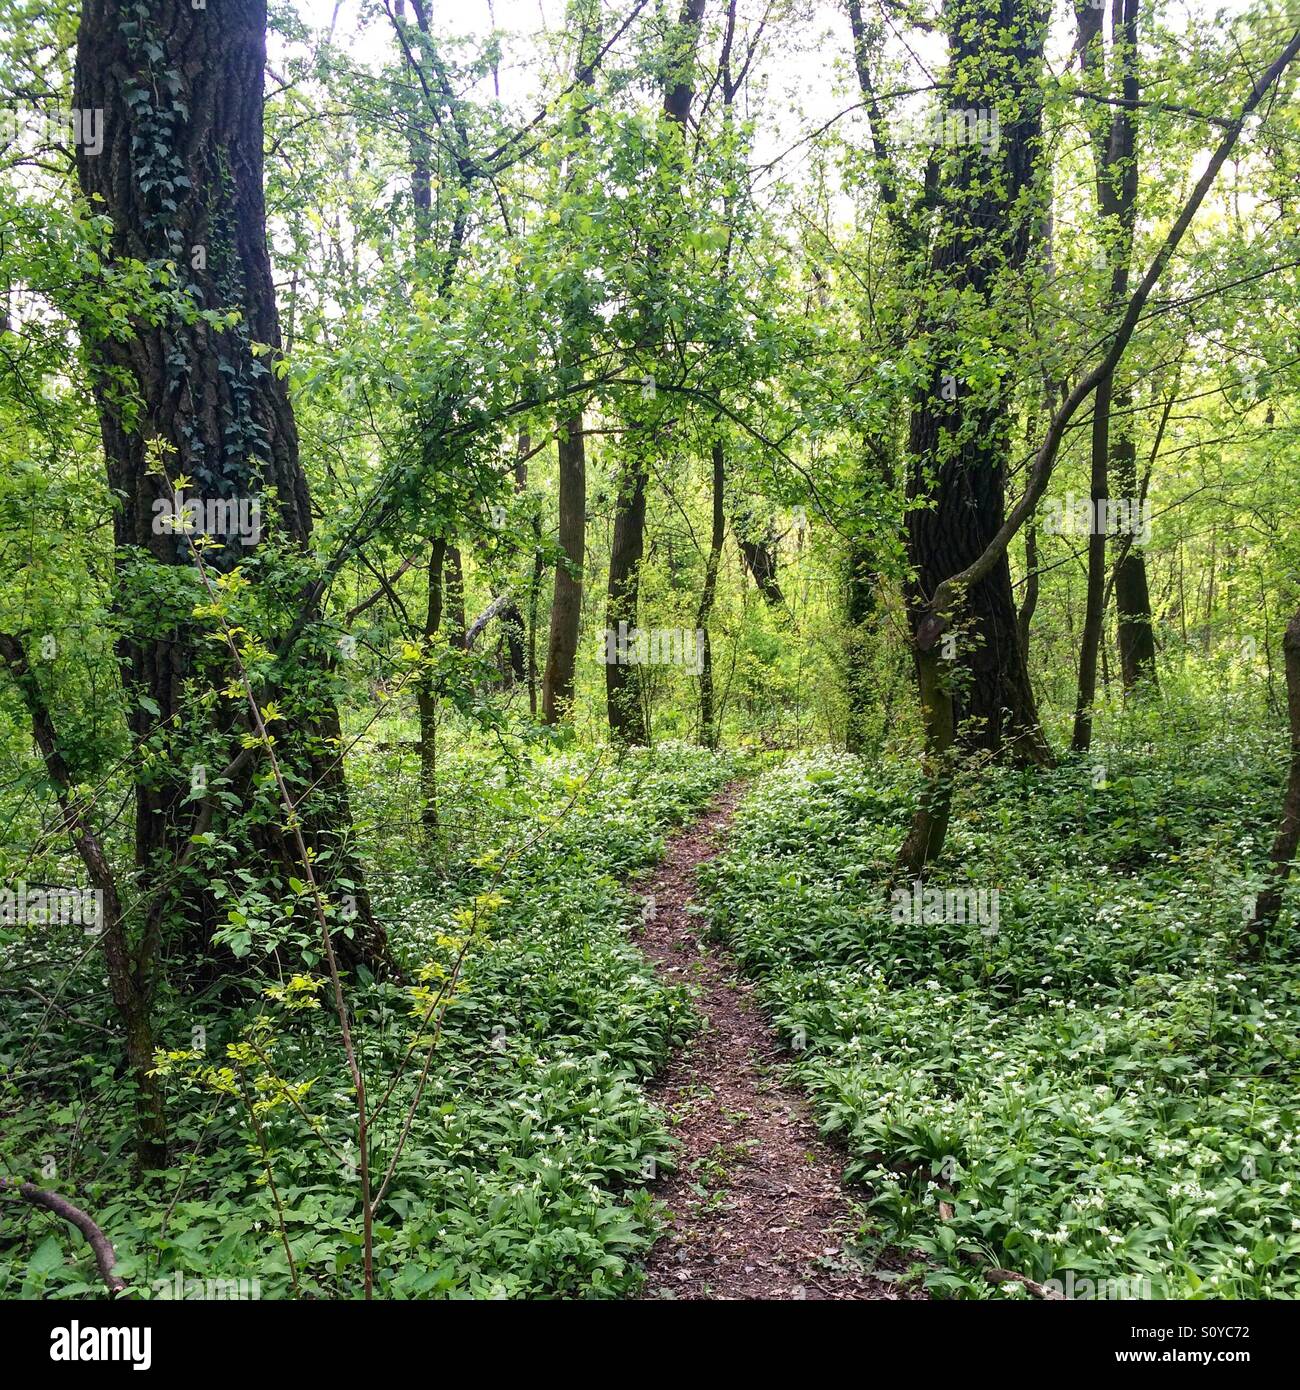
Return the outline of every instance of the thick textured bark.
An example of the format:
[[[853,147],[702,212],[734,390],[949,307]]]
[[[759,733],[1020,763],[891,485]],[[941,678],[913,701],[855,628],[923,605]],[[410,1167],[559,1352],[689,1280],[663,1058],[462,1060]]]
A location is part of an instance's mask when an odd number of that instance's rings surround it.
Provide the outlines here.
[[[266,502],[262,524],[291,546],[307,549],[311,532],[310,501],[286,382],[253,354],[254,342],[279,350],[280,332],[265,230],[262,103],[266,18],[265,0],[228,0],[219,12],[163,1],[83,0],[73,104],[103,112],[103,151],[78,147],[77,170],[82,189],[112,221],[110,255],[159,267],[171,262],[194,310],[238,311],[238,323],[220,328],[178,312],[133,321],[129,338],[82,324],[115,509],[118,580],[114,597],[127,625],[120,649],[130,729],[136,742],[170,748],[136,784],[136,861],[145,874],[171,868],[183,857],[204,806],[191,798],[191,773],[182,752],[196,732],[193,690],[220,688],[229,677],[190,612],[193,600],[162,599],[149,607],[132,548],[156,564],[185,567],[192,560],[185,537],[165,527],[155,534],[156,505],[172,498],[171,484],[155,467],[160,452],[170,478],[189,478],[184,496],[215,504]],[[359,913],[354,940],[339,936],[338,953],[350,963],[386,964],[384,936],[373,920],[350,844],[351,812],[339,748],[339,726],[318,648],[304,642],[283,655],[270,693],[289,717],[278,750],[310,792],[301,810],[309,845],[317,852],[323,873],[352,880]],[[167,902],[156,892],[148,909],[155,919],[185,920],[189,946],[202,949],[220,910],[203,885],[186,883],[184,893]],[[253,835],[252,851],[268,872],[282,874],[296,863],[276,817]],[[242,551],[229,534],[204,560],[211,569],[231,569]],[[234,788],[245,799],[252,795],[251,764]],[[234,765],[239,729],[224,729]],[[243,545],[256,544],[255,528],[245,528]]]
[[[1037,88],[1045,28],[1045,10],[1008,0],[949,0],[944,12],[950,50],[950,76],[971,106],[1006,110],[1008,92],[1013,102],[1011,117],[1003,116],[1000,142],[992,154],[973,146],[947,153],[955,174],[938,192],[940,227],[930,259],[929,280],[934,290],[960,291],[989,302],[998,275],[1024,265],[1030,240],[1041,137],[1041,107]],[[937,348],[953,339],[955,324],[934,318],[922,326],[935,349],[929,387],[914,399],[909,438],[909,500],[931,504],[910,507],[906,541],[914,575],[907,591],[914,638],[937,586],[981,556],[1005,520],[1005,481],[1009,401],[997,393],[971,394],[956,363],[945,362]],[[956,737],[962,746],[985,749],[1021,762],[1047,763],[1052,757],[1042,733],[1020,639],[1005,550],[991,569],[964,594],[964,618],[954,651],[963,676],[953,690]]]
[[[709,623],[716,596],[717,581],[725,537],[725,451],[721,441],[715,441],[712,447],[711,491],[712,495],[710,545],[706,563],[705,577],[696,617],[696,627],[703,635],[702,667],[699,675],[700,689],[700,740],[705,747],[716,747],[718,740],[711,638]]]
[[[1290,875],[1300,839],[1300,610],[1288,622],[1283,642],[1287,692],[1287,702],[1290,743],[1290,761],[1282,814],[1271,851],[1271,868],[1267,883],[1258,896],[1248,925],[1246,946],[1249,953],[1259,955],[1276,923],[1280,912],[1283,890]]]
[[[932,346],[930,382],[914,399],[909,435],[908,499],[913,503],[907,514],[907,550],[913,570],[906,592],[925,734],[925,784],[898,859],[898,868],[916,876],[942,851],[950,813],[952,759],[958,747],[981,748],[1024,762],[1048,762],[1052,756],[1041,731],[1020,638],[1005,546],[979,578],[961,590],[961,620],[937,642],[940,629],[929,609],[942,584],[984,556],[1005,522],[1005,476],[1010,404],[1002,392],[969,390],[955,362],[945,362],[940,349],[955,338],[956,324],[933,316],[921,326]],[[949,80],[976,109],[998,107],[1003,113],[1001,138],[993,152],[971,147],[946,154],[952,177],[935,189],[940,222],[928,263],[928,281],[933,296],[956,292],[990,304],[1000,275],[1023,266],[1037,218],[1034,211],[1042,117],[1038,88],[1047,18],[1045,6],[1024,7],[1013,0],[946,0],[943,17],[949,45]]]
[[[563,556],[556,568],[543,692],[543,719],[550,725],[566,719],[572,702],[584,582],[586,507],[586,468],[582,413],[570,417],[561,428],[558,444],[559,472],[559,545]]]
[[[1102,381],[1112,376],[1128,347],[1152,293],[1236,145],[1244,125],[1300,53],[1300,30],[1293,31],[1276,59],[1256,80],[1218,143],[1119,318],[1097,363],[1075,381],[1051,420],[1033,461],[1021,496],[984,550],[966,567],[941,581],[920,610],[911,613],[914,646],[919,666],[932,657],[938,643],[953,633],[968,592],[1006,565],[1008,545],[1042,500],[1071,419]],[[929,835],[924,841],[926,858],[935,856],[943,846]],[[961,27],[964,39],[978,41],[978,26],[974,21]],[[941,699],[948,704],[953,698],[938,685]],[[997,37],[1009,37],[1013,31],[1003,28]],[[910,843],[899,856],[905,859]]]

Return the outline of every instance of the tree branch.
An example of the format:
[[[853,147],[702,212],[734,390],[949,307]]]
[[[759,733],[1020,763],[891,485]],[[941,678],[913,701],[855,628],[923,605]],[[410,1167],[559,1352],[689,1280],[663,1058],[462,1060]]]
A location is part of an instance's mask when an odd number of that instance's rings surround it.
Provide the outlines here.
[[[1300,50],[1300,30],[1295,31],[1277,59],[1257,81],[1208,164],[1133,295],[1102,359],[1078,382],[1052,420],[1035,459],[1023,496],[980,556],[966,568],[939,583],[917,630],[917,647],[928,651],[950,624],[960,594],[989,574],[1005,553],[1010,542],[1035,509],[1047,487],[1064,434],[1078,408],[1114,370],[1132,338],[1147,301],[1235,145],[1246,121]]]
[[[126,1290],[125,1281],[112,1272],[116,1261],[114,1247],[94,1220],[86,1213],[59,1194],[52,1191],[38,1188],[33,1183],[0,1176],[0,1191],[13,1191],[32,1206],[46,1209],[76,1227],[91,1246],[99,1273],[110,1293],[117,1294]]]

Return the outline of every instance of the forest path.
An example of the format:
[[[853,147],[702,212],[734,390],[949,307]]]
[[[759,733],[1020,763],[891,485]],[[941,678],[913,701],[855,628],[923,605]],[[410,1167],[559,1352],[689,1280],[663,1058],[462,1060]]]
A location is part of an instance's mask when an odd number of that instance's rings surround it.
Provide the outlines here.
[[[777,1039],[754,997],[754,989],[725,948],[705,940],[706,921],[691,911],[697,867],[715,855],[744,788],[739,781],[727,786],[709,810],[670,841],[665,859],[647,883],[643,916],[635,940],[666,982],[695,986],[702,1027],[651,1088],[653,1098],[669,1117],[680,1145],[677,1169],[659,1179],[654,1193],[668,1207],[668,1229],[648,1255],[643,1298],[699,1300],[766,1299],[895,1299],[921,1296],[876,1276],[844,1248],[853,1228],[854,1206],[842,1183],[842,1161],[819,1135],[805,1099],[779,1083],[781,1054]]]

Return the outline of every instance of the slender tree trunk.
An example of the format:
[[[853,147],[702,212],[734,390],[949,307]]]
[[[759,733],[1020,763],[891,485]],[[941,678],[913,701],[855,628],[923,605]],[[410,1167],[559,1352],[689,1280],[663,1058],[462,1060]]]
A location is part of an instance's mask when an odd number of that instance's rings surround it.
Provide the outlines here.
[[[1110,463],[1114,459],[1122,499],[1131,504],[1136,501],[1135,451],[1129,424],[1123,424],[1124,438],[1111,444],[1112,399],[1122,421],[1126,421],[1132,396],[1127,387],[1118,388],[1113,374],[1098,384],[1094,405],[1091,469],[1092,524],[1089,532],[1087,599],[1080,649],[1079,672],[1072,749],[1085,752],[1091,744],[1099,651],[1103,640],[1106,593],[1107,507],[1110,496]],[[1112,49],[1112,76],[1118,75],[1125,105],[1117,107],[1107,123],[1093,127],[1093,148],[1098,209],[1107,232],[1112,269],[1109,290],[1110,312],[1123,303],[1128,294],[1138,187],[1134,108],[1139,97],[1137,34],[1139,0],[1116,0]],[[1107,79],[1102,11],[1076,3],[1081,68],[1085,74],[1102,83]],[[1127,554],[1135,554],[1145,588],[1145,567],[1141,552],[1129,545],[1122,565],[1128,566]],[[1121,610],[1121,667],[1123,663],[1125,617]],[[1124,545],[1128,538],[1119,536],[1116,543]]]
[[[552,726],[570,719],[575,690],[576,664],[584,593],[586,552],[586,455],[583,411],[579,407],[560,422],[557,445],[559,474],[558,493],[558,541],[561,552],[554,581],[542,699],[543,720]],[[574,84],[589,97],[593,79],[592,61],[600,43],[601,19],[598,0],[570,0],[567,23],[576,37]],[[575,117],[572,149],[565,163],[565,187],[570,190],[592,176],[589,161],[583,157],[583,145],[589,134],[589,123],[582,113]],[[575,343],[585,326],[577,315],[566,312],[563,328],[562,361],[581,349]],[[576,282],[567,302],[579,297]]]
[[[725,502],[726,458],[723,440],[714,439],[711,452],[711,516],[710,543],[696,624],[697,631],[701,634],[700,705],[700,740],[705,747],[715,748],[720,740],[713,671],[713,656],[710,620],[715,601],[718,576],[725,539]],[[734,101],[739,88],[732,71],[732,54],[736,28],[737,0],[728,0],[718,72],[722,90],[724,132],[731,133]],[[723,217],[729,234],[726,249],[718,274],[722,285],[726,288],[729,278],[734,200],[729,194],[723,201]]]
[[[639,573],[644,547],[647,478],[644,463],[637,459],[629,462],[621,477],[616,505],[609,569],[605,627],[617,638],[621,630],[631,633],[637,621]],[[616,658],[605,663],[607,714],[611,734],[617,742],[625,744],[647,744],[649,740],[636,665],[622,665]]]
[[[1108,460],[1111,381],[1107,379],[1099,384],[1095,395],[1092,428],[1090,493],[1092,522],[1088,535],[1085,615],[1081,637],[1072,747],[1075,752],[1087,751],[1091,743],[1099,653],[1103,632],[1106,568],[1106,529],[1104,523],[1108,501]]]
[[[1036,521],[1032,519],[1025,526],[1025,557],[1026,573],[1024,598],[1018,613],[1017,622],[1020,645],[1027,664],[1028,660],[1031,626],[1039,599],[1041,582],[1038,568],[1038,533]]]
[[[420,741],[421,822],[427,840],[432,844],[438,831],[437,750],[437,721],[438,697],[433,673],[421,674],[416,690]],[[432,541],[426,573],[426,614],[423,632],[426,639],[433,638],[441,628],[443,609],[443,574],[447,551],[446,541],[438,537]]]
[[[536,546],[528,593],[527,626],[528,658],[528,690],[530,715],[535,718],[538,713],[538,624],[541,586],[544,569],[544,560],[540,544],[540,518],[535,518],[535,534]]]
[[[558,443],[559,475],[559,545],[563,556],[556,568],[550,622],[548,650],[543,690],[543,719],[553,725],[568,718],[573,697],[583,595],[586,535],[586,463],[582,413],[578,413],[564,421]]]
[[[847,610],[848,632],[846,658],[848,714],[845,746],[850,753],[862,753],[866,750],[871,703],[868,676],[870,665],[868,649],[868,626],[875,610],[875,587],[877,582],[872,547],[864,540],[855,536],[850,542],[848,556],[848,597]]]
[[[1272,865],[1266,885],[1257,897],[1247,932],[1246,951],[1256,956],[1261,954],[1280,913],[1283,891],[1290,874],[1300,840],[1300,609],[1287,624],[1283,643],[1290,742],[1290,761],[1282,814],[1270,855]]]
[[[520,615],[521,641],[524,645],[524,678],[527,684],[530,715],[536,717],[538,710],[537,626],[540,591],[544,562],[542,546],[542,523],[539,506],[532,506],[530,522],[533,539],[532,560],[526,595],[526,615]],[[528,486],[528,459],[532,450],[531,440],[527,430],[520,430],[518,437],[514,478],[516,493],[521,496],[526,494]]]
[[[648,462],[644,451],[651,441],[634,439],[617,489],[606,604],[606,629],[617,637],[622,624],[629,631],[637,625],[640,567],[644,551]],[[706,0],[683,0],[682,10],[665,50],[663,115],[681,133],[683,144],[694,94],[696,55]],[[642,744],[649,741],[639,668],[612,660],[605,664],[607,716],[611,734],[616,742]],[[652,236],[648,257],[657,260],[658,251]]]
[[[148,921],[133,946],[113,869],[91,822],[89,807],[79,799],[45,695],[19,638],[0,632],[0,658],[11,674],[30,719],[34,738],[41,755],[59,807],[61,819],[100,898],[99,937],[105,960],[111,997],[124,1032],[127,1066],[135,1091],[137,1169],[144,1170],[166,1165],[168,1140],[164,1094],[160,1080],[153,1074],[155,1046],[152,1013],[157,981],[159,937]]]
[[[702,667],[699,675],[700,687],[700,737],[703,745],[712,748],[718,745],[718,732],[715,707],[711,635],[709,623],[715,600],[718,575],[725,538],[725,453],[723,443],[719,440],[712,445],[712,500],[710,546],[706,563],[705,578],[696,617],[696,627],[703,635]]]

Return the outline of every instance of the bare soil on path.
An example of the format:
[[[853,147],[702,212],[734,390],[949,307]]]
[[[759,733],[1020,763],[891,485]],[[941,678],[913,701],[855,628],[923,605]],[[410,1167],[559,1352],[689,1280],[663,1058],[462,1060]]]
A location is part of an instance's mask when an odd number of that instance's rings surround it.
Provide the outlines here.
[[[697,866],[716,854],[744,786],[733,782],[704,815],[670,840],[666,857],[645,886],[645,910],[635,939],[665,981],[693,986],[703,1026],[652,1087],[652,1096],[669,1117],[680,1145],[676,1170],[662,1176],[654,1191],[669,1210],[669,1227],[647,1257],[643,1298],[699,1300],[896,1299],[925,1297],[922,1290],[898,1285],[898,1269],[865,1267],[846,1247],[856,1226],[854,1204],[842,1181],[843,1160],[818,1133],[805,1098],[780,1083],[781,1047],[748,982],[724,947],[706,940],[707,923],[691,911]]]

